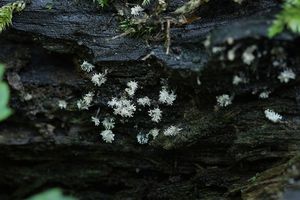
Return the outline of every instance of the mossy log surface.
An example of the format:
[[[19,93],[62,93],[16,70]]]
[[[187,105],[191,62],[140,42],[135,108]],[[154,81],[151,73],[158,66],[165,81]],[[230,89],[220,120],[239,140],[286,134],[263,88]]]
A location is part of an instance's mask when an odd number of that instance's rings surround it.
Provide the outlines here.
[[[275,13],[280,9],[279,2],[268,0],[246,1],[240,5],[228,0],[222,1],[212,0],[200,8],[194,15],[200,18],[189,24],[171,28],[171,44],[170,55],[165,55],[164,41],[148,42],[140,38],[123,37],[111,39],[121,33],[118,28],[118,19],[114,5],[104,9],[98,8],[89,0],[31,0],[23,12],[14,16],[13,26],[0,35],[0,62],[7,65],[6,78],[12,90],[11,105],[15,114],[0,125],[0,200],[22,199],[50,187],[61,187],[66,192],[83,200],[110,199],[181,199],[246,199],[297,199],[300,161],[298,153],[300,149],[300,76],[286,84],[280,83],[277,77],[282,68],[273,67],[274,61],[282,61],[298,75],[300,70],[300,40],[294,34],[284,33],[271,40],[265,35]],[[139,110],[132,119],[117,123],[114,131],[116,138],[112,144],[103,143],[100,134],[101,128],[94,126],[90,120],[100,106],[100,118],[112,111],[105,105],[111,97],[120,95],[130,80],[137,80],[142,88],[137,93],[138,97],[145,95],[157,100],[163,78],[175,90],[178,98],[172,107],[163,106],[163,120],[156,126],[162,129],[173,124],[182,128],[181,133],[173,137],[160,136],[146,145],[137,144],[136,136],[139,131],[148,130],[155,126],[150,120],[146,109]],[[94,86],[80,68],[83,59],[95,63],[97,71],[109,70],[108,82],[97,91],[94,105],[87,111],[77,111],[75,102]],[[216,108],[216,95],[229,94],[234,97],[233,104],[225,108]],[[272,109],[284,116],[282,123],[273,123],[267,120],[264,114],[264,109]],[[256,48],[254,61],[249,65],[243,63],[243,52],[253,44]],[[249,78],[248,84],[232,85],[233,75],[242,74]],[[178,0],[170,2],[166,16],[184,3]],[[63,98],[70,104],[66,110],[59,109],[57,102]],[[266,90],[271,92],[269,99],[259,99],[258,94]],[[236,47],[234,59],[229,59],[228,53]],[[206,48],[203,43],[210,35],[210,47]],[[12,1],[2,0],[0,6]]]

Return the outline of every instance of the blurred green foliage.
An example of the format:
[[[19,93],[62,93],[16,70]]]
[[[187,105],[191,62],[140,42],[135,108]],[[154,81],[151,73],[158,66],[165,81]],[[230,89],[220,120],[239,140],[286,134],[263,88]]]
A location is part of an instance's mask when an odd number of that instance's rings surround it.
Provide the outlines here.
[[[12,111],[8,106],[9,99],[10,97],[10,93],[9,88],[7,84],[7,83],[2,81],[5,69],[4,65],[0,64],[0,121],[2,121],[9,117],[12,113]]]
[[[75,200],[77,199],[69,196],[67,196],[63,195],[62,190],[58,188],[52,188],[54,189],[50,189],[39,194],[33,196],[27,199],[28,200]]]
[[[300,34],[300,0],[286,0],[283,6],[283,10],[277,15],[271,27],[269,28],[268,33],[269,37],[273,37],[277,35],[283,31],[286,28],[293,32],[294,33]]]

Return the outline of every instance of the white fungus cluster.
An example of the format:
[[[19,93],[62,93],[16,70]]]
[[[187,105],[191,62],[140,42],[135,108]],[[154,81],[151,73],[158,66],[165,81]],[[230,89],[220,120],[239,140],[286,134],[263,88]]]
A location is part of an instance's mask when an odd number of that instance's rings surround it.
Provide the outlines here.
[[[238,85],[242,83],[247,83],[248,82],[246,78],[241,76],[236,75],[233,77],[232,84],[234,85]]]
[[[107,130],[113,129],[115,126],[115,122],[114,118],[105,118],[102,122],[103,127]]]
[[[137,136],[137,142],[140,144],[145,144],[149,142],[149,136],[152,136],[154,140],[159,134],[160,132],[160,130],[156,128],[152,128],[147,134],[143,134],[141,131]],[[183,129],[176,127],[178,126],[171,125],[163,130],[163,135],[168,136],[175,136],[179,134],[182,130]]]
[[[127,89],[126,87],[125,91],[130,97],[134,96],[135,93],[138,88],[138,83],[135,81],[129,81],[127,84]]]
[[[107,75],[107,71],[106,69],[104,73],[97,73],[93,74],[92,78],[91,79],[91,80],[94,84],[96,86],[100,86],[104,84],[107,80],[106,75]]]
[[[94,65],[86,61],[84,61],[81,65],[81,69],[86,72],[90,72],[96,67]]]
[[[137,5],[131,8],[131,15],[136,16],[140,15],[144,10],[141,6]]]
[[[150,130],[148,134],[149,136],[150,134],[153,138],[154,140],[159,134],[159,130],[160,129],[154,128]]]
[[[136,137],[137,137],[137,142],[140,144],[147,144],[149,140],[148,134],[144,134],[140,132],[141,133],[138,133]]]
[[[235,60],[236,55],[236,51],[238,48],[238,46],[237,46],[235,47],[234,47],[227,52],[227,58],[230,62],[231,61]]]
[[[260,100],[261,99],[265,99],[269,98],[269,96],[271,92],[272,91],[263,91],[265,92],[261,92],[259,95]]]
[[[228,94],[224,94],[216,97],[218,106],[222,107],[226,107],[231,104],[232,104],[232,100]]]
[[[287,70],[282,71],[278,76],[277,78],[279,79],[281,83],[288,83],[291,79],[295,79],[296,78],[296,74],[290,69],[285,69]]]
[[[119,99],[114,97],[108,102],[108,106],[114,109],[114,113],[115,115],[119,115],[123,117],[133,117],[134,112],[136,111],[136,107],[132,102],[130,99],[122,98]]]
[[[135,99],[133,98],[136,92],[139,87],[138,82],[133,80],[128,82],[126,87],[122,96],[118,97],[114,97],[107,102],[107,106],[113,109],[113,114],[118,115],[122,117],[129,118],[133,117],[136,110],[136,106],[149,107],[153,104],[154,108],[149,108],[148,113],[152,121],[157,123],[161,121],[162,115],[162,110],[157,106],[160,104],[172,105],[176,99],[177,95],[173,91],[169,91],[165,85],[159,92],[159,96],[157,100],[152,100],[147,96],[142,97]],[[91,116],[91,122],[98,127],[101,123],[104,129],[100,134],[103,140],[107,143],[111,143],[115,140],[115,135],[112,130],[115,126],[115,119],[111,117],[104,118],[102,122],[98,116],[99,109],[96,116]],[[94,92],[89,92],[76,102],[78,110],[88,110],[91,106],[95,95]],[[141,144],[145,144],[149,142],[149,135],[154,139],[160,134],[160,130],[156,128],[152,128],[147,134],[140,132],[137,136],[137,142]],[[97,87],[101,86],[106,83],[107,79],[107,70],[103,73],[94,73],[91,78],[91,82]],[[173,136],[178,134],[182,130],[174,126],[170,126],[163,131],[164,135],[169,136]],[[89,73],[94,70],[95,66],[85,60],[81,65],[81,69],[85,72]],[[67,107],[67,103],[61,99],[58,103],[59,109],[64,109]],[[134,7],[132,11],[135,15],[143,11],[138,7]]]
[[[82,99],[81,99],[77,101],[77,106],[79,110],[88,110],[91,105],[94,95],[94,93],[92,92],[87,93]]]
[[[104,130],[99,134],[101,135],[103,140],[107,143],[111,143],[115,140],[114,139],[115,134],[112,132],[111,128],[112,130],[115,126],[115,123],[113,118],[105,118],[102,122],[102,124],[105,129],[106,130]]]
[[[99,134],[101,135],[103,140],[107,143],[111,143],[115,140],[114,139],[115,134],[110,130],[104,130]]]
[[[100,124],[100,119],[97,117],[92,116],[91,119],[91,121],[96,125],[94,126],[99,126]]]
[[[265,115],[267,119],[275,123],[280,122],[282,120],[282,116],[279,114],[270,109],[266,109],[264,112]]]
[[[149,97],[145,96],[146,97],[140,98],[137,100],[138,105],[140,105],[144,107],[146,106],[150,106],[151,105],[151,101]]]
[[[182,129],[172,125],[171,126],[164,130],[163,134],[166,136],[174,136],[178,134]]]
[[[248,47],[247,47],[245,51],[243,52],[242,57],[243,62],[248,65],[252,64],[255,59],[255,57],[254,53],[257,48],[257,46],[256,45],[252,45]]]
[[[58,103],[59,108],[62,109],[66,109],[67,107],[67,102],[64,100],[59,100]]]
[[[212,53],[215,54],[219,53],[225,50],[225,47],[218,47],[216,46],[212,48]]]
[[[169,105],[173,105],[173,103],[176,99],[177,95],[175,95],[173,91],[169,91],[165,88],[167,87],[163,87],[161,91],[160,90],[159,98],[159,102],[165,104]]]
[[[152,121],[157,123],[161,120],[162,114],[162,110],[161,112],[160,108],[156,107],[158,108],[153,109],[148,111],[149,116],[150,116]]]

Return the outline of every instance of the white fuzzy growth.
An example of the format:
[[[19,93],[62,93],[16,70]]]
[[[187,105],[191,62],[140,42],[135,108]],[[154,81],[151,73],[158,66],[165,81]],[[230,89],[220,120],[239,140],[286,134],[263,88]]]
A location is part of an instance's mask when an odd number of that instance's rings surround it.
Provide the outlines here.
[[[281,83],[287,83],[291,80],[289,79],[294,79],[296,78],[296,74],[290,69],[287,69],[285,70],[278,75],[278,79],[279,79]]]
[[[86,72],[90,72],[96,67],[90,63],[89,63],[86,61],[84,61],[81,65],[81,69]]]
[[[113,97],[112,100],[111,99],[108,103],[108,106],[113,108],[116,107],[120,106],[122,104],[120,102],[117,98]]]
[[[131,15],[136,16],[140,15],[142,11],[143,13],[144,10],[141,6],[137,5],[131,8]]]
[[[247,80],[243,77],[241,77],[237,75],[236,74],[233,78],[232,83],[234,85],[239,85],[241,83],[247,83]]]
[[[149,140],[149,139],[148,135],[147,135],[140,133],[137,135],[137,142],[140,144],[147,144]]]
[[[151,105],[151,101],[149,97],[145,96],[146,97],[140,98],[137,100],[138,105],[145,106],[143,107],[147,106],[150,106]]]
[[[201,81],[198,75],[196,82],[198,83],[196,84],[200,86],[201,85]]]
[[[152,119],[151,120],[157,123],[161,120],[162,112],[159,108],[154,108],[156,109],[149,110],[148,113],[149,115]]]
[[[182,129],[172,125],[171,126],[164,130],[163,134],[166,136],[174,136],[178,134]]]
[[[207,36],[204,42],[203,41],[203,45],[207,48],[210,47],[211,43],[211,36],[209,36],[211,35]]]
[[[86,104],[84,100],[81,99],[77,101],[77,106],[79,110],[88,110],[89,108]]]
[[[269,96],[271,92],[269,91],[263,91],[265,92],[261,92],[259,95],[260,100],[261,99],[265,99],[269,98]]]
[[[106,76],[107,72],[105,70],[105,73],[96,73],[92,76],[91,80],[94,84],[96,86],[100,86],[106,82],[107,80]]]
[[[99,126],[100,124],[100,119],[96,117],[91,117],[91,121],[96,125],[94,126]]]
[[[108,106],[113,108],[114,109],[114,113],[115,115],[119,115],[123,117],[133,117],[133,115],[136,110],[136,108],[134,104],[132,104],[131,100],[130,100],[123,98],[119,99],[115,98],[112,98],[112,100],[108,102]]]
[[[236,53],[237,48],[235,47],[231,49],[227,52],[227,57],[229,61],[233,61],[235,59]],[[231,43],[231,40],[230,41]]]
[[[217,101],[217,104],[222,107],[225,107],[233,103],[232,102],[232,101],[229,95],[225,94],[221,95],[216,97]]]
[[[23,98],[24,98],[25,101],[30,101],[33,97],[31,94],[27,93],[26,93]]]
[[[127,83],[128,88],[125,89],[126,93],[131,97],[134,96],[135,93],[138,87],[138,83],[135,81],[131,81]]]
[[[212,49],[212,53],[215,54],[219,53],[223,51],[224,51],[225,47],[213,47]]]
[[[245,0],[232,0],[235,2],[239,4],[240,4]]]
[[[102,124],[106,130],[110,130],[114,128],[115,126],[115,122],[113,118],[105,118],[102,122]]]
[[[164,86],[160,92],[159,97],[159,102],[162,103],[169,105],[172,105],[174,101],[175,101],[177,96],[175,95],[173,91],[169,92]]]
[[[254,52],[257,48],[257,46],[255,45],[251,45],[253,46],[250,46],[243,52],[242,57],[243,62],[248,65],[252,64],[252,63],[255,59]]]
[[[84,100],[86,104],[90,105],[92,102],[94,95],[94,93],[92,92],[90,92],[86,94],[83,98],[83,100]]]
[[[154,128],[150,130],[148,134],[148,135],[152,135],[154,140],[159,134],[159,129],[155,128]]]
[[[67,107],[67,102],[64,100],[59,100],[58,103],[59,108],[62,109],[66,109]]]
[[[114,135],[113,132],[110,130],[105,130],[100,133],[100,136],[101,134],[103,140],[107,143],[112,143],[114,140],[115,133]]]
[[[280,122],[282,120],[282,116],[279,114],[270,109],[268,109],[264,111],[266,118],[275,123]]]
[[[88,110],[91,105],[94,95],[93,91],[88,93],[83,97],[84,98],[77,101],[77,106],[79,110]]]

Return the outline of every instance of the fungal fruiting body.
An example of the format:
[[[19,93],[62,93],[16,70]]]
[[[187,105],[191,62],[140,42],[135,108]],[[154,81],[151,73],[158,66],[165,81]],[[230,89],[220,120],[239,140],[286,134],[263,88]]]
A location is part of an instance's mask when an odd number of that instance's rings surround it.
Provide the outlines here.
[[[287,83],[291,80],[289,79],[294,79],[296,78],[296,74],[290,69],[287,69],[283,71],[278,75],[278,79],[279,79],[281,83]]]
[[[173,91],[169,92],[164,86],[160,92],[159,97],[159,102],[164,104],[171,105],[172,105],[174,101],[175,101],[177,96],[175,95]]]
[[[282,116],[279,114],[270,109],[266,109],[264,112],[265,115],[267,119],[275,123],[280,122],[282,120]]]
[[[154,108],[156,109],[149,110],[148,113],[151,118],[151,120],[157,123],[158,122],[161,120],[162,112],[160,109],[161,108]]]
[[[90,72],[96,67],[90,63],[86,61],[84,61],[81,65],[81,69],[86,72]]]
[[[217,104],[221,107],[226,107],[231,104],[232,104],[232,101],[229,95],[225,94],[221,95],[216,97],[217,101]]]
[[[182,129],[172,125],[171,126],[164,130],[163,134],[166,136],[174,136],[178,134]]]
[[[108,143],[112,143],[114,140],[115,133],[114,135],[113,132],[110,130],[105,130],[100,133],[102,137],[103,140]]]
[[[133,117],[134,112],[136,111],[136,107],[132,102],[131,100],[124,98],[119,99],[115,98],[112,98],[112,100],[108,102],[108,106],[114,109],[114,113],[115,115],[119,115],[123,117]]]

